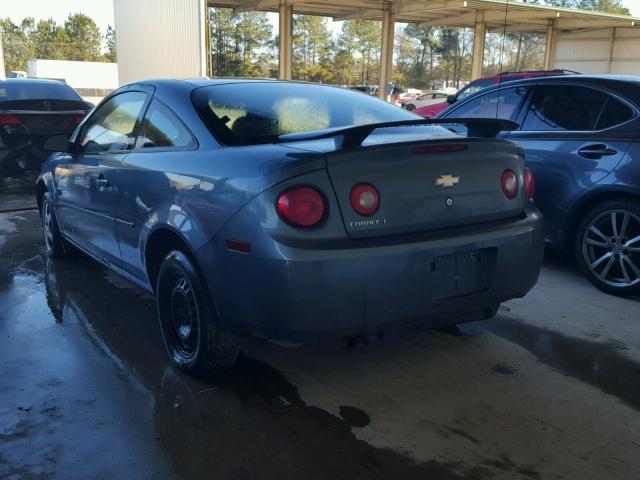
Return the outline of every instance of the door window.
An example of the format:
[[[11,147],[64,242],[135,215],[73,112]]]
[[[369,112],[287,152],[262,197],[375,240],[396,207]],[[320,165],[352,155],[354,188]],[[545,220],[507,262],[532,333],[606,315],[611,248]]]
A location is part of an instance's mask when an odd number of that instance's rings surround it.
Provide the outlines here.
[[[592,88],[570,85],[538,85],[533,94],[521,130],[528,131],[590,131],[594,129],[602,111],[608,96],[607,94]]]
[[[625,123],[633,117],[634,113],[632,109],[621,101],[610,95],[607,100],[604,108],[596,126],[596,130],[601,130]]]
[[[522,102],[527,92],[527,87],[513,87],[503,89],[495,90],[482,95],[479,95],[463,104],[451,112],[447,117],[470,118],[495,118],[511,120],[517,116],[519,106]]]
[[[146,94],[139,92],[126,92],[111,98],[97,109],[87,121],[80,142],[83,153],[99,153],[126,150],[132,146],[135,138],[135,129],[137,121],[146,99]]]
[[[138,137],[135,144],[135,148],[148,148],[187,147],[191,147],[195,145],[195,140],[189,131],[175,114],[167,107],[155,99],[151,104],[147,112]]]

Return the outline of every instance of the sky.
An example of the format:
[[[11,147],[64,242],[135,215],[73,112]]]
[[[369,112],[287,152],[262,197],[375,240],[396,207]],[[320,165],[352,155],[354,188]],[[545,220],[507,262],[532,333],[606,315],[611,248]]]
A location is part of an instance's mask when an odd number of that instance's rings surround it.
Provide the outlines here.
[[[16,23],[27,17],[32,16],[37,20],[51,18],[62,24],[70,13],[80,12],[92,17],[104,34],[108,25],[113,25],[114,21],[113,4],[112,0],[0,0],[0,17],[9,17]],[[640,17],[640,0],[623,0],[624,5],[629,8],[633,16]]]

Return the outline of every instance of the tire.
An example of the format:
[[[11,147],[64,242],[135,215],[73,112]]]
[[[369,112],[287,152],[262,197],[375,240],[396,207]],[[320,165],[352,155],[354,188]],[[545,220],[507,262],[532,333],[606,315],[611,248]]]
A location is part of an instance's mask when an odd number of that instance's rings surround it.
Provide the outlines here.
[[[629,199],[614,199],[598,204],[585,215],[577,229],[575,241],[575,255],[578,264],[591,283],[604,292],[620,296],[631,296],[640,295],[640,202]]]
[[[157,304],[159,321],[166,348],[173,363],[180,369],[188,374],[201,377],[220,373],[234,365],[240,351],[237,337],[220,329],[214,307],[208,291],[194,265],[187,255],[175,249],[165,256],[160,267],[157,282]]]
[[[43,232],[43,236],[45,247],[45,253],[50,258],[65,258],[69,256],[69,249],[66,242],[60,232],[57,221],[50,194],[46,191],[43,195],[41,203],[41,216]]]
[[[406,110],[411,111],[415,110],[416,108],[416,106],[412,104],[405,104],[405,106]]]

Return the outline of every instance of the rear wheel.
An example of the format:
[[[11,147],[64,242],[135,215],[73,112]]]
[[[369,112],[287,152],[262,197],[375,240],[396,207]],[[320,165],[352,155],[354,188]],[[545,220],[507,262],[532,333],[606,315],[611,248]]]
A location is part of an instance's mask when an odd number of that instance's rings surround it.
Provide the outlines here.
[[[406,104],[405,106],[408,111],[411,111],[415,109],[416,107],[415,105],[411,104]]]
[[[196,376],[204,376],[223,371],[234,364],[239,354],[239,345],[236,337],[220,329],[210,296],[191,260],[182,251],[172,251],[164,258],[158,274],[157,289],[157,303],[160,325],[167,350],[174,364],[183,371]]]
[[[593,284],[600,289],[611,294],[623,296],[640,295],[640,202],[632,200],[611,200],[598,205],[587,213],[578,228],[575,241],[575,251],[577,262]]]
[[[41,205],[41,215],[43,230],[43,235],[45,246],[45,251],[48,257],[53,258],[62,258],[68,256],[68,249],[65,241],[60,232],[49,192],[43,194]]]

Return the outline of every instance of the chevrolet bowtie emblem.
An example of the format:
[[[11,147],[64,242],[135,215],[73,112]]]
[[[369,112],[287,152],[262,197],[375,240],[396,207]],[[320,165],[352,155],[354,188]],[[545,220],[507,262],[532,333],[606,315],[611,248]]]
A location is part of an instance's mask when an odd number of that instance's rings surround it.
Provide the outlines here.
[[[460,177],[448,174],[446,175],[442,175],[438,177],[435,181],[435,186],[442,186],[443,188],[452,187],[458,183],[459,183],[460,179]]]

